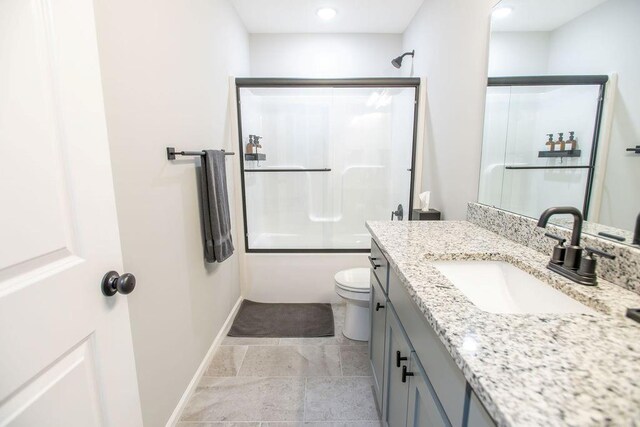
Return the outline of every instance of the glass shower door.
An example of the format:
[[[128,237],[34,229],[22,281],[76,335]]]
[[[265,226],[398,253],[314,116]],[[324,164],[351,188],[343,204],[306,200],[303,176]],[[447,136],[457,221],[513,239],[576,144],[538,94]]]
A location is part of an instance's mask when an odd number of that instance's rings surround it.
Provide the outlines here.
[[[244,192],[248,250],[356,250],[368,248],[370,238],[365,226],[366,220],[388,220],[399,203],[409,208],[415,98],[415,87],[392,88],[334,87],[289,87],[239,88],[244,163]]]

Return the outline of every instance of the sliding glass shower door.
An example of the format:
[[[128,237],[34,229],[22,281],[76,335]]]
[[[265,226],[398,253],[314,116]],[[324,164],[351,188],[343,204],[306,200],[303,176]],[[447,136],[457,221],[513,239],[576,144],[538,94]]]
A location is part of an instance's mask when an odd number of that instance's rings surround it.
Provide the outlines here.
[[[252,251],[328,251],[363,250],[369,248],[370,237],[365,227],[366,220],[390,220],[392,211],[402,204],[407,218],[410,204],[417,84],[416,80],[398,79],[394,86],[372,86],[360,87],[351,80],[349,85],[315,81],[314,85],[295,86],[295,81],[271,81],[256,79],[239,80],[238,97],[240,104],[240,120],[244,206],[247,250]]]

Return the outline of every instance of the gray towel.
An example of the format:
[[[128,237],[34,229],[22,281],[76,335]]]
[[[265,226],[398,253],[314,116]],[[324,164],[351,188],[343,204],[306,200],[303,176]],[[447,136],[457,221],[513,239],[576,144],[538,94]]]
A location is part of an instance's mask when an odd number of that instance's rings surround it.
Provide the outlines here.
[[[232,255],[234,249],[232,239],[228,196],[226,180],[225,153],[219,150],[206,150],[202,157],[201,170],[201,206],[204,225],[204,252],[206,261],[210,263],[223,261]]]

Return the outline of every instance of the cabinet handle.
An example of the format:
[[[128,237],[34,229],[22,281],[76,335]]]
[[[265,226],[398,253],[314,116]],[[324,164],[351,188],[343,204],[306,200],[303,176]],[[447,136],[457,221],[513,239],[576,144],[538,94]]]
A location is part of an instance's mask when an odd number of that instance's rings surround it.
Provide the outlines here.
[[[375,311],[379,311],[380,309],[386,307],[378,302],[376,305]]]
[[[401,363],[401,361],[405,361],[409,358],[405,357],[402,357],[400,351],[397,351],[396,354],[396,366],[399,367],[400,367]]]
[[[406,378],[412,376],[414,376],[414,373],[410,372],[407,371],[407,367],[405,364],[402,368],[402,382],[405,383],[406,383]]]
[[[381,265],[377,265],[374,261],[377,259],[375,258],[370,257],[372,256],[368,256],[368,258],[374,270],[379,267],[381,267]]]

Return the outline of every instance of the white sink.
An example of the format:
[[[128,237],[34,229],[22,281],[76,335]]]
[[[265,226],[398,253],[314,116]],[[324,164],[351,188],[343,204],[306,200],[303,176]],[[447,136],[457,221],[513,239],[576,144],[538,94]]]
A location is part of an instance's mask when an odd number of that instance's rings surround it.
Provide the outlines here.
[[[494,313],[596,313],[595,311],[548,285],[526,272],[506,262],[500,261],[437,261],[431,263],[472,301],[481,310]]]

